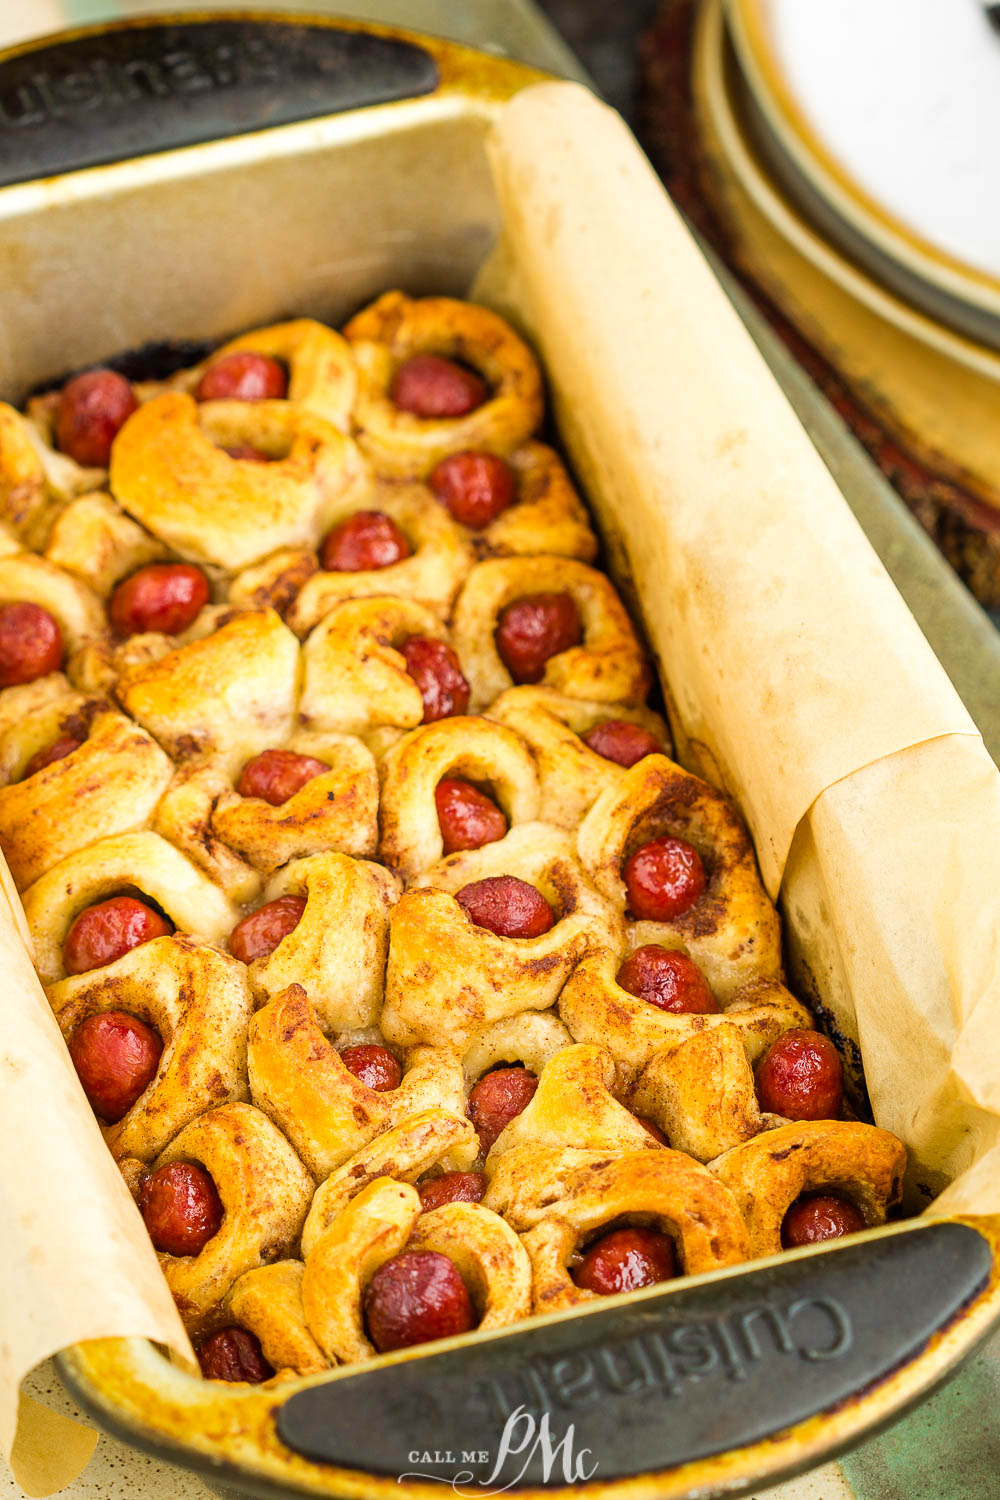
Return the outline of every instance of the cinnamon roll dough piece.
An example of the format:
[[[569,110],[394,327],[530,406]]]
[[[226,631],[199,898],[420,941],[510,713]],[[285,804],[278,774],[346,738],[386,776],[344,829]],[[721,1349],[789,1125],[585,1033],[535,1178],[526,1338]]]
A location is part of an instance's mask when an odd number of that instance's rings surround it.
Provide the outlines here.
[[[579,497],[560,458],[553,449],[538,441],[531,441],[505,456],[513,472],[517,494],[516,502],[482,530],[468,533],[476,552],[483,557],[557,555],[592,564],[597,554],[598,544],[585,507]]]
[[[722,1025],[738,1027],[747,1056],[751,1064],[785,1031],[795,1028],[811,1029],[814,1023],[810,1014],[781,983],[770,979],[752,980],[732,990],[727,999],[721,992],[716,995],[722,1008],[718,1013],[692,1014],[666,1012],[621,988],[615,978],[622,961],[622,954],[604,946],[588,954],[574,970],[558,997],[559,1014],[576,1041],[597,1043],[607,1048],[618,1063],[636,1072],[646,1066],[660,1049]],[[688,945],[668,940],[662,944],[700,958]]]
[[[302,1251],[307,1258],[326,1230],[333,1225],[349,1203],[374,1180],[385,1177],[410,1184],[438,1166],[445,1171],[463,1171],[472,1168],[478,1153],[478,1139],[470,1121],[462,1114],[435,1108],[414,1115],[377,1137],[334,1171],[316,1191],[302,1234]]]
[[[444,777],[457,777],[487,787],[511,827],[538,819],[540,804],[538,782],[533,756],[519,736],[511,730],[477,716],[453,716],[413,729],[386,753],[382,764],[381,827],[380,857],[405,880],[411,880],[443,859],[443,843],[435,799],[437,785]]]
[[[259,1009],[251,1022],[248,1037],[249,1076],[253,1102],[282,1129],[315,1179],[322,1180],[376,1137],[412,1116],[436,1107],[461,1114],[465,1106],[461,1062],[443,1048],[416,1047],[407,1058],[402,1080],[396,1089],[379,1093],[350,1072],[321,1028],[303,987],[294,985]]]
[[[575,1285],[569,1273],[571,1258],[602,1229],[632,1216],[673,1238],[682,1274],[697,1274],[737,1264],[749,1257],[747,1232],[732,1194],[704,1168],[680,1152],[664,1148],[655,1151],[627,1152],[610,1161],[586,1163],[569,1174],[565,1193],[522,1238],[533,1269],[533,1311],[546,1312],[575,1307],[593,1301],[596,1294]]]
[[[531,1262],[519,1238],[501,1217],[480,1203],[452,1202],[420,1215],[413,1228],[407,1249],[415,1251],[434,1251],[445,1255],[455,1264],[470,1295],[481,1331],[507,1325],[529,1315],[531,1308]]]
[[[300,706],[300,720],[305,727],[361,734],[389,725],[400,730],[416,727],[423,720],[424,706],[419,687],[408,673],[400,647],[413,636],[447,641],[446,630],[433,612],[410,600],[385,597],[339,602],[309,635],[302,647],[304,682]]]
[[[360,506],[369,489],[370,475],[354,443],[330,423],[289,401],[212,401],[199,404],[181,392],[167,392],[142,404],[117,435],[111,458],[110,489],[125,511],[181,557],[231,570],[247,566],[280,547],[295,545],[315,547],[339,501],[349,496]],[[225,449],[246,445],[266,453],[272,461],[264,463],[231,457]]]
[[[128,1113],[118,1123],[101,1128],[114,1157],[131,1157],[147,1163],[160,1154],[186,1125],[213,1106],[248,1099],[246,1030],[253,1008],[243,965],[190,937],[174,934],[140,945],[109,966],[66,978],[49,988],[49,999],[68,1044],[79,1025],[93,1015],[121,1009],[155,1029],[164,1045],[155,1076]]]
[[[165,546],[125,513],[106,492],[96,491],[76,497],[61,513],[52,528],[44,554],[48,561],[74,575],[103,598],[107,598],[116,584],[142,566],[169,557]]]
[[[575,698],[549,687],[524,685],[506,689],[486,710],[486,716],[512,728],[527,742],[535,759],[546,821],[574,831],[600,794],[619,783],[626,769],[591,750],[581,737],[597,725],[612,719],[637,724],[654,735],[668,755],[671,749],[671,736],[664,720],[650,709],[622,704],[611,704]]]
[[[155,1161],[153,1170],[175,1161],[189,1161],[204,1167],[215,1184],[224,1212],[220,1229],[197,1255],[178,1257],[159,1252],[160,1265],[188,1330],[195,1334],[202,1330],[237,1279],[248,1271],[295,1252],[313,1191],[313,1182],[286,1139],[263,1113],[247,1103],[236,1102],[208,1111],[185,1127]]]
[[[683,947],[702,970],[710,986],[724,1002],[751,979],[783,979],[779,919],[764,890],[747,830],[729,799],[664,756],[649,756],[636,764],[598,798],[579,829],[578,844],[580,858],[599,891],[624,912],[627,898],[622,869],[628,857],[642,844],[667,834],[690,843],[701,857],[707,879],[705,893],[689,910],[670,921],[629,921],[628,949],[650,944]]]
[[[378,485],[363,507],[385,513],[395,522],[411,546],[411,555],[387,567],[349,572],[327,571],[321,568],[308,578],[288,612],[288,624],[303,637],[340,601],[351,598],[391,596],[412,599],[446,619],[456,596],[473,563],[471,546],[445,510],[423,486],[413,484]],[[361,508],[354,503],[336,508],[329,518],[333,527]]]
[[[108,633],[107,621],[100,600],[88,586],[45,558],[29,552],[16,552],[0,557],[0,602],[30,602],[41,606],[54,617],[62,633],[67,659],[71,658],[89,642],[104,639]]]
[[[224,1316],[255,1335],[259,1340],[264,1356],[278,1374],[290,1370],[300,1376],[319,1373],[328,1368],[328,1361],[311,1335],[306,1322],[302,1298],[304,1266],[301,1261],[290,1259],[272,1263],[247,1272],[236,1280],[224,1300],[222,1308]]]
[[[569,1147],[587,1151],[662,1149],[637,1118],[613,1094],[619,1080],[611,1054],[596,1046],[572,1045],[557,1052],[543,1068],[536,1091],[524,1110],[507,1125],[497,1138],[489,1154],[488,1163],[499,1159],[506,1151],[522,1146]]]
[[[629,1101],[637,1113],[654,1121],[667,1136],[671,1146],[705,1163],[782,1121],[780,1117],[760,1111],[752,1072],[740,1030],[728,1020],[708,1030],[697,1032],[656,1052],[637,1080]]]
[[[14,780],[0,789],[0,842],[18,889],[24,889],[65,857],[99,839],[146,826],[173,773],[173,765],[151,736],[122,715],[72,695],[69,699],[79,712],[42,713],[23,725],[34,741],[44,718],[50,726],[43,744],[52,744],[63,734],[83,731],[84,742],[68,756],[52,763],[25,779]]]
[[[252,352],[277,360],[286,366],[288,374],[287,400],[346,433],[350,432],[350,419],[356,396],[357,378],[351,346],[339,333],[316,320],[301,318],[253,329],[223,344],[195,369],[186,373],[182,388],[193,391],[207,369],[233,353]]]
[[[365,1187],[306,1252],[302,1299],[308,1328],[330,1363],[351,1363],[373,1358],[377,1352],[365,1334],[362,1301],[366,1287],[377,1270],[402,1251],[421,1212],[420,1197],[411,1185],[380,1176]]]
[[[274,877],[264,893],[266,902],[287,894],[305,896],[306,906],[300,921],[269,956],[253,961],[249,967],[250,983],[258,1002],[275,997],[293,984],[303,985],[322,1028],[328,1032],[352,1030],[372,1025],[377,1019],[382,1002],[390,914],[399,894],[398,882],[383,866],[332,852],[294,861]]]
[[[544,668],[543,684],[573,697],[605,703],[643,704],[652,683],[646,658],[627,613],[607,576],[573,559],[547,556],[492,559],[473,567],[457,600],[453,621],[454,642],[472,689],[472,708],[483,709],[515,684],[497,651],[494,639],[502,609],[520,598],[539,593],[569,594],[578,608],[583,630],[582,643],[551,657]]]
[[[407,1046],[419,1041],[465,1050],[479,1033],[503,1017],[551,1007],[572,970],[595,943],[614,942],[621,931],[613,910],[590,885],[575,858],[570,836],[539,822],[517,826],[498,842],[451,856],[424,873],[402,897],[392,916],[382,1029],[388,1040]],[[536,938],[504,938],[473,924],[453,895],[470,882],[504,873],[532,883],[548,901],[557,919],[549,931]]]
[[[46,440],[37,423],[27,418],[7,404],[0,402],[0,524],[19,545],[41,548],[63,505],[82,490],[93,488],[102,476],[99,471],[84,470],[66,455],[56,452]]]
[[[754,1258],[780,1253],[782,1220],[794,1201],[803,1193],[828,1191],[851,1200],[870,1228],[885,1222],[887,1210],[900,1200],[907,1153],[901,1141],[890,1132],[863,1123],[823,1120],[785,1123],[727,1151],[709,1165],[709,1170],[733,1195],[749,1231],[750,1255]]]
[[[519,1063],[538,1077],[559,1050],[573,1045],[572,1035],[552,1011],[541,1012],[525,1011],[515,1016],[505,1017],[478,1034],[462,1058],[467,1090],[471,1089],[482,1076],[500,1064],[513,1065]]]
[[[252,755],[286,740],[293,729],[298,683],[299,646],[296,639],[273,610],[263,610],[234,615],[212,633],[123,672],[116,693],[125,710],[153,734],[175,759],[184,760],[212,752],[222,755],[234,772]]]
[[[74,919],[83,909],[121,892],[135,890],[156,902],[180,931],[213,944],[221,944],[239,917],[239,911],[182,854],[154,832],[144,831],[104,838],[64,858],[26,889],[22,901],[34,945],[35,967],[43,984],[50,985],[66,977],[62,953],[64,940]]]
[[[425,477],[441,458],[450,453],[474,449],[503,455],[518,447],[535,432],[543,416],[543,396],[540,370],[532,352],[503,319],[484,307],[444,297],[409,298],[399,291],[390,291],[355,316],[343,330],[353,346],[358,373],[358,393],[354,416],[360,445],[382,474],[398,477]],[[428,352],[459,360],[477,370],[491,390],[486,402],[458,418],[426,419],[397,408],[389,393],[397,369],[415,354]]]

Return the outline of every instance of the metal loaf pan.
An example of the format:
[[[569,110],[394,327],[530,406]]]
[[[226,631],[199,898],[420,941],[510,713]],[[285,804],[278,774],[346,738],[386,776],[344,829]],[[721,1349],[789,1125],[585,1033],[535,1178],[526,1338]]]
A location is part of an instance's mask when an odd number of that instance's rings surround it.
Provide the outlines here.
[[[386,287],[464,295],[498,232],[498,213],[483,143],[502,103],[543,75],[454,45],[372,26],[307,18],[183,17],[79,32],[0,55],[0,398],[18,401],[37,383],[148,340],[211,339],[299,312],[336,322]],[[77,1398],[102,1426],[134,1445],[197,1471],[228,1496],[437,1497],[456,1480],[460,1491],[668,1498],[740,1493],[831,1456],[922,1397],[976,1346],[1000,1311],[1000,1217],[887,1225],[851,1241],[616,1298],[580,1315],[558,1315],[290,1383],[278,1389],[229,1389],[187,1376],[144,1340],[99,1340],[64,1352],[59,1368]]]

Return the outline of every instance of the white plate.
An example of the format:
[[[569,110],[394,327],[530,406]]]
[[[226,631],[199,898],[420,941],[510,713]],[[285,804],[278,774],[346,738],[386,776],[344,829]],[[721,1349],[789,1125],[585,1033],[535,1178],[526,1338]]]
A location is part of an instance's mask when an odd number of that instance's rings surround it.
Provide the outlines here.
[[[758,138],[772,168],[820,229],[901,295],[970,336],[1000,347],[1000,34],[992,28],[976,0],[726,0],[730,31],[756,106]]]

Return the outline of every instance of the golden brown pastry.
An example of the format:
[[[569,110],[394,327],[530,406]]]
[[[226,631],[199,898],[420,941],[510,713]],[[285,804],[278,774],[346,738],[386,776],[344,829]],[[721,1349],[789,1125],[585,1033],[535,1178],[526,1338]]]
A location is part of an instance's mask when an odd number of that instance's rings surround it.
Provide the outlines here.
[[[202,363],[175,379],[176,387],[186,391],[195,389],[206,371],[231,355],[248,351],[277,361],[287,369],[287,400],[295,406],[311,413],[346,433],[350,431],[350,418],[356,395],[357,381],[351,345],[336,331],[313,319],[302,318],[253,329],[221,345]]]
[[[302,1300],[303,1262],[296,1260],[283,1260],[247,1271],[235,1281],[222,1303],[222,1317],[249,1331],[259,1340],[265,1358],[278,1373],[290,1371],[302,1376],[321,1372],[328,1367],[328,1362],[313,1338],[306,1323]]]
[[[572,1045],[559,1050],[544,1066],[533,1098],[500,1134],[487,1157],[487,1169],[507,1151],[523,1146],[551,1148],[569,1147],[582,1150],[638,1151],[661,1148],[640,1120],[614,1096],[618,1078],[612,1057],[598,1046]]]
[[[108,493],[94,491],[82,495],[72,501],[61,511],[50,532],[44,554],[47,560],[78,578],[103,598],[109,594],[116,583],[145,564],[165,559],[168,554],[165,546],[125,513]]]
[[[68,1044],[87,1018],[107,1012],[125,1012],[153,1028],[164,1046],[152,1080],[121,1120],[104,1127],[104,1136],[115,1158],[132,1157],[148,1163],[160,1154],[184,1127],[213,1106],[248,1099],[246,1031],[252,1008],[245,969],[235,960],[188,936],[163,936],[133,949],[112,966],[69,977],[49,987],[49,1000]]]
[[[907,1151],[892,1133],[866,1124],[833,1120],[788,1122],[730,1150],[710,1164],[710,1171],[732,1194],[746,1222],[750,1239],[750,1255],[756,1258],[778,1253],[782,1248],[781,1226],[790,1207],[802,1194],[830,1190],[857,1208],[867,1228],[884,1223],[887,1210],[899,1201]]]
[[[487,309],[445,297],[411,299],[396,290],[385,294],[351,320],[343,331],[353,346],[359,381],[355,417],[360,445],[382,474],[398,477],[424,477],[446,454],[469,450],[508,454],[533,435],[542,417],[543,401],[540,371],[532,353],[503,320]],[[400,367],[414,356],[427,352],[471,365],[485,385],[485,399],[459,416],[425,417],[400,408],[391,392]]]

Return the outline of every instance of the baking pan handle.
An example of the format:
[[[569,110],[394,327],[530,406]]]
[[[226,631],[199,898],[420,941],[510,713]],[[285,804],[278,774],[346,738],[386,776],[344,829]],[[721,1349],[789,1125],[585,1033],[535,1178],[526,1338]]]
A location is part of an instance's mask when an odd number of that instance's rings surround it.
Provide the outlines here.
[[[402,39],[315,20],[206,18],[167,22],[131,23],[82,31],[54,41],[0,55],[0,187],[349,110],[431,93],[439,81],[436,61],[426,49]]]
[[[988,1241],[967,1224],[940,1222],[735,1274],[700,1286],[655,1293],[573,1319],[526,1327],[424,1358],[400,1357],[356,1374],[346,1373],[292,1395],[277,1412],[278,1433],[287,1446],[314,1460],[402,1479],[427,1478],[489,1492],[613,1480],[667,1469],[759,1442],[859,1394],[913,1359],[988,1283],[992,1259]]]

